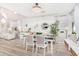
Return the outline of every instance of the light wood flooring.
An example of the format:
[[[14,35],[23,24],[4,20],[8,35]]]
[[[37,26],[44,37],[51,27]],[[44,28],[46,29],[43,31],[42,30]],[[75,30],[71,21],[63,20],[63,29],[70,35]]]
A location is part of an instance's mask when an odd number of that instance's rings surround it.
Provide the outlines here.
[[[19,39],[10,40],[0,39],[0,56],[43,56],[43,52],[42,54],[43,50],[44,49],[39,49],[38,54],[34,53],[31,52],[31,47],[28,48],[28,52],[26,53],[25,47]],[[67,50],[65,46],[63,41],[61,44],[60,42],[56,42],[53,47],[54,47],[52,55],[50,51],[50,49],[47,53],[46,51],[46,56],[70,56],[72,54],[68,51]],[[49,46],[50,48],[50,43]]]

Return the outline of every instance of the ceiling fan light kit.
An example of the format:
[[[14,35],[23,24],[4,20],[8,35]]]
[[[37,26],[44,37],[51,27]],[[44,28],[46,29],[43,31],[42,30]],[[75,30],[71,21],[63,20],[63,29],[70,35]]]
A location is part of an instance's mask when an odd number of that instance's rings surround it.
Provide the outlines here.
[[[42,8],[37,4],[39,3],[35,3],[35,4],[32,9],[33,12],[38,13],[36,12],[41,12]]]

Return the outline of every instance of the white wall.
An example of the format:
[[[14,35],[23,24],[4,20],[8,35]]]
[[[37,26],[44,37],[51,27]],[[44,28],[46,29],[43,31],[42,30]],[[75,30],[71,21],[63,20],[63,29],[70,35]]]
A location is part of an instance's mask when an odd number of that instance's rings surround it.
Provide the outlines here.
[[[79,4],[75,6],[75,14],[74,12],[75,20],[75,28],[77,35],[78,38],[79,36]]]
[[[41,27],[42,24],[44,23],[48,23],[49,25],[49,26],[54,23],[54,22],[57,20],[55,19],[59,20],[59,27],[61,30],[66,28],[67,27],[71,24],[70,22],[71,18],[70,20],[68,16],[57,17],[57,19],[56,17],[52,16],[46,16],[42,17],[30,18],[18,21],[17,25],[23,27],[21,28],[25,28],[25,25],[28,24],[28,28],[31,28],[33,30],[31,31],[38,32],[40,31],[44,33],[49,33],[50,31],[50,27],[47,29],[49,30],[43,30]],[[36,25],[36,29],[35,27]],[[71,31],[71,30],[70,29],[70,31]]]
[[[60,29],[64,29],[68,26],[69,20],[68,16],[60,16],[62,17],[58,17],[58,19],[60,22],[59,27]]]
[[[31,18],[21,19],[13,20],[9,19],[9,21],[7,18],[7,20],[10,24],[10,26],[16,27],[16,26],[20,28],[24,29],[26,24],[28,24],[28,28],[26,30],[29,28],[33,29],[32,30],[32,31],[37,32],[41,31],[41,32],[45,33],[49,33],[50,31],[50,26],[48,30],[43,30],[41,27],[42,24],[44,23],[48,23],[49,25],[49,26],[55,22],[57,20],[55,19],[59,20],[59,27],[61,30],[66,28],[66,27],[70,28],[69,31],[71,31],[71,22],[70,24],[71,20],[71,18],[68,14],[67,16],[59,16],[56,18],[57,17],[52,16],[48,16],[38,17]],[[36,27],[36,28],[35,29],[35,27]]]
[[[51,16],[45,16],[47,17],[42,17],[30,18],[22,20],[21,21],[21,25],[23,29],[27,23],[28,24],[28,28],[31,28],[33,30],[31,31],[37,32],[42,31],[40,32],[48,33],[49,31],[49,27],[48,30],[43,30],[41,27],[42,24],[44,23],[48,23],[49,25],[49,26],[55,22],[55,17]]]

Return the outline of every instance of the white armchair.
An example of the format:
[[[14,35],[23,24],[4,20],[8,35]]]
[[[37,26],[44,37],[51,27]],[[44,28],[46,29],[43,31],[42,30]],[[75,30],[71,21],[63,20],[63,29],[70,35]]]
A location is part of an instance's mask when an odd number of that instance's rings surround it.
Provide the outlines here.
[[[0,31],[0,38],[10,40],[10,39],[14,39],[15,37],[15,33],[16,32],[12,31],[2,30],[4,31]]]
[[[14,39],[15,37],[15,33],[13,33],[3,32],[1,33],[0,34],[0,38],[10,40],[10,39]]]

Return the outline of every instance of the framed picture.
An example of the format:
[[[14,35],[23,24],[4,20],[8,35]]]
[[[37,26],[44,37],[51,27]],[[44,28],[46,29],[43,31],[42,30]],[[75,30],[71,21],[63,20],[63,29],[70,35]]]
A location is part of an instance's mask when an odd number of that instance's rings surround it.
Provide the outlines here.
[[[46,30],[47,29],[48,29],[49,26],[48,23],[44,23],[41,25],[42,29]]]

